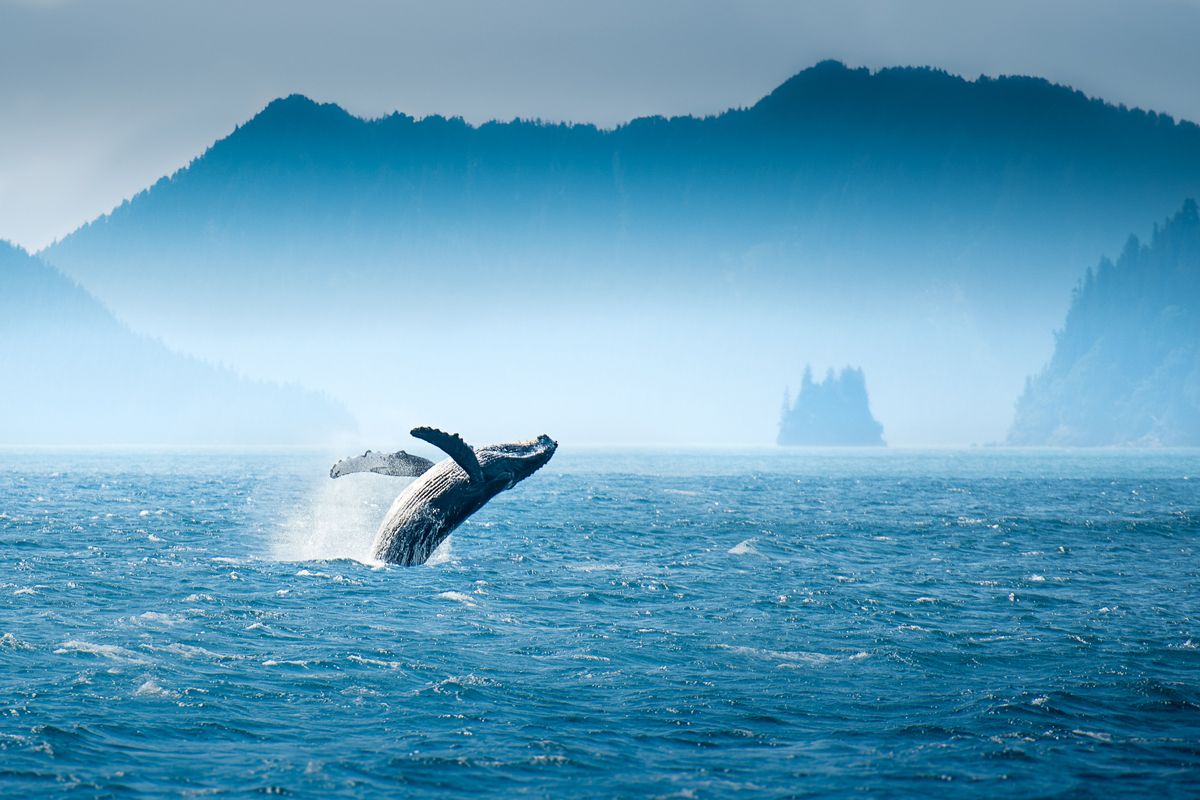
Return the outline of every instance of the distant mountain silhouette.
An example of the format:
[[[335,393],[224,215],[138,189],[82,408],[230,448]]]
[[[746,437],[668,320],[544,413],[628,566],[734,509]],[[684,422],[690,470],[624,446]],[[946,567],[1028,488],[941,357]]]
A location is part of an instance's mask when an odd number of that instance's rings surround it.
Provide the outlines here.
[[[1052,360],[1038,376],[1029,380],[1019,402],[1008,442],[1020,445],[1173,445],[1200,446],[1200,218],[1195,201],[1187,200],[1177,214],[1155,230],[1149,246],[1131,237],[1116,264],[1104,258],[1094,272],[1090,268],[1076,291]]]
[[[786,393],[777,443],[781,445],[812,446],[884,446],[882,427],[871,415],[863,370],[846,367],[838,377],[831,368],[821,384],[813,382],[811,368],[806,366],[800,390],[793,405]]]
[[[368,121],[297,95],[278,100],[186,167],[45,251],[50,261],[86,283],[106,286],[127,278],[193,286],[233,277],[254,285],[242,269],[245,258],[256,257],[255,275],[313,278],[304,268],[336,261],[376,273],[408,268],[431,255],[488,253],[500,246],[521,252],[623,257],[636,247],[693,258],[775,242],[810,253],[960,252],[1015,235],[1057,240],[1097,234],[1135,212],[1180,200],[1200,188],[1200,127],[1161,115],[1111,106],[1040,79],[1018,77],[967,81],[930,68],[852,69],[825,61],[790,79],[754,106],[709,117],[641,118],[607,132],[590,125],[554,125],[518,120],[472,127],[458,118],[393,116]],[[188,265],[186,270],[162,270],[163,263]]]
[[[398,114],[368,121],[297,95],[278,99],[187,166],[40,253],[138,331],[162,338],[168,346],[259,376],[344,392],[360,417],[402,430],[455,410],[542,428],[550,420],[564,436],[623,438],[634,426],[653,442],[669,429],[681,440],[768,441],[773,435],[766,386],[779,381],[797,337],[821,337],[824,360],[853,360],[871,371],[892,440],[960,442],[1003,437],[1023,380],[1048,353],[1047,337],[1078,274],[1145,221],[1163,217],[1200,192],[1200,127],[1162,115],[1114,106],[1037,78],[1013,77],[969,81],[930,68],[856,69],[825,61],[793,77],[754,105],[709,117],[645,117],[611,129],[523,120],[470,125],[460,119]],[[490,392],[486,406],[471,400],[481,381],[496,386],[552,365],[536,405],[514,386]],[[709,369],[714,349],[740,353],[720,372]],[[633,400],[625,382],[632,373],[646,390]]]
[[[82,288],[22,249],[0,240],[0,370],[5,388],[0,394],[0,444],[313,444],[353,430],[356,424],[342,405],[316,392],[247,380],[234,373],[167,350],[161,343],[132,333]]]

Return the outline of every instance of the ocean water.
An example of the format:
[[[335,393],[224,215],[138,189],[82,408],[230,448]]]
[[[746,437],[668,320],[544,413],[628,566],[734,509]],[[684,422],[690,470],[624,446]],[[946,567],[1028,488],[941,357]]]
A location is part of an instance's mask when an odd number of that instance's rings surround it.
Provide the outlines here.
[[[423,568],[388,568],[359,562],[402,480],[366,474],[328,480],[333,454],[278,451],[0,450],[0,794],[5,797],[288,796],[301,797],[825,797],[1194,797],[1200,795],[1200,454],[1193,451],[574,450],[568,443],[545,469],[478,512]]]

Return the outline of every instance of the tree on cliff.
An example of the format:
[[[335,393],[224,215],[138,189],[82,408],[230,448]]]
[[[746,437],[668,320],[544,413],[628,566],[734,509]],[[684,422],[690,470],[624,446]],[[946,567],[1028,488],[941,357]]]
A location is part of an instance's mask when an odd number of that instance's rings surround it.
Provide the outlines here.
[[[1188,199],[1177,214],[1155,230],[1148,246],[1131,236],[1116,264],[1103,258],[1095,271],[1089,269],[1074,294],[1063,330],[1056,334],[1056,350],[1050,362],[1038,376],[1027,380],[1007,442],[1019,445],[1095,446],[1099,445],[1200,446],[1200,218],[1195,201]]]

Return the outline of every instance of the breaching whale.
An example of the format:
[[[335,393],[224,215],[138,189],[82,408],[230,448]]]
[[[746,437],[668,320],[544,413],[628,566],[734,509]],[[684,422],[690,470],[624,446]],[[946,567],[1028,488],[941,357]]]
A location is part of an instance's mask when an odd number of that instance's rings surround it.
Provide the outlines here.
[[[404,566],[423,564],[442,541],[459,525],[496,495],[528,477],[548,462],[557,448],[557,443],[544,434],[531,441],[496,444],[473,449],[458,435],[427,427],[417,427],[410,434],[442,449],[450,457],[436,464],[403,451],[389,454],[367,453],[336,462],[330,471],[331,479],[355,472],[367,471],[388,475],[418,477],[396,499],[376,534],[371,553],[373,559]]]

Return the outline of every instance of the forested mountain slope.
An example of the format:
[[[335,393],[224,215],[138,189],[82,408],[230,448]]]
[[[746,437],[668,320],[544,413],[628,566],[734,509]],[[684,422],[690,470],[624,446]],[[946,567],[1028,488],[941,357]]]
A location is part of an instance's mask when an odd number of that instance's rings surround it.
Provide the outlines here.
[[[796,76],[751,107],[707,118],[642,118],[614,129],[516,120],[473,127],[456,118],[392,116],[367,121],[296,95],[277,101],[185,168],[48,249],[46,256],[71,274],[108,284],[133,275],[157,282],[197,280],[172,269],[168,257],[226,278],[241,272],[239,258],[271,256],[254,267],[266,275],[293,274],[288,260],[348,251],[358,263],[407,254],[426,257],[448,246],[459,252],[512,248],[621,256],[635,248],[700,257],[776,242],[818,254],[849,247],[862,254],[904,248],[927,254],[1003,241],[1023,252],[1019,236],[1061,242],[1102,234],[1110,225],[1169,199],[1173,206],[1200,188],[1200,128],[1159,115],[1109,105],[1039,79],[1017,77],[968,81],[931,69],[852,70],[828,61]],[[374,266],[384,272],[412,264],[386,262]]]
[[[774,399],[802,356],[820,367],[855,362],[871,373],[875,410],[894,444],[984,441],[1003,437],[1022,381],[1051,351],[1048,336],[1079,273],[1145,221],[1163,217],[1200,191],[1200,127],[1162,115],[1117,107],[1036,78],[963,79],[929,68],[852,69],[827,61],[795,76],[751,107],[707,117],[643,118],[612,129],[517,120],[472,126],[459,119],[396,114],[370,121],[296,95],[276,101],[187,166],[42,252],[45,258],[91,291],[137,331],[256,376],[320,387],[346,397],[357,417],[399,431],[447,413],[465,421],[478,414],[584,439],[624,441],[633,429],[648,441],[771,441]],[[539,372],[551,377],[532,393],[509,383]],[[474,395],[481,383],[497,388],[484,405]]]
[[[341,404],[317,392],[247,380],[230,371],[170,351],[159,342],[133,333],[82,288],[25,251],[0,240],[0,374],[5,389],[0,393],[0,444],[312,444],[330,442],[351,433],[356,423]]]
[[[1089,270],[1075,293],[1052,360],[1038,376],[1029,381],[1019,401],[1009,443],[1025,445],[1175,445],[1200,446],[1200,218],[1195,201],[1187,200],[1180,211],[1155,230],[1148,246],[1131,237],[1116,263],[1104,258],[1095,271]]]

